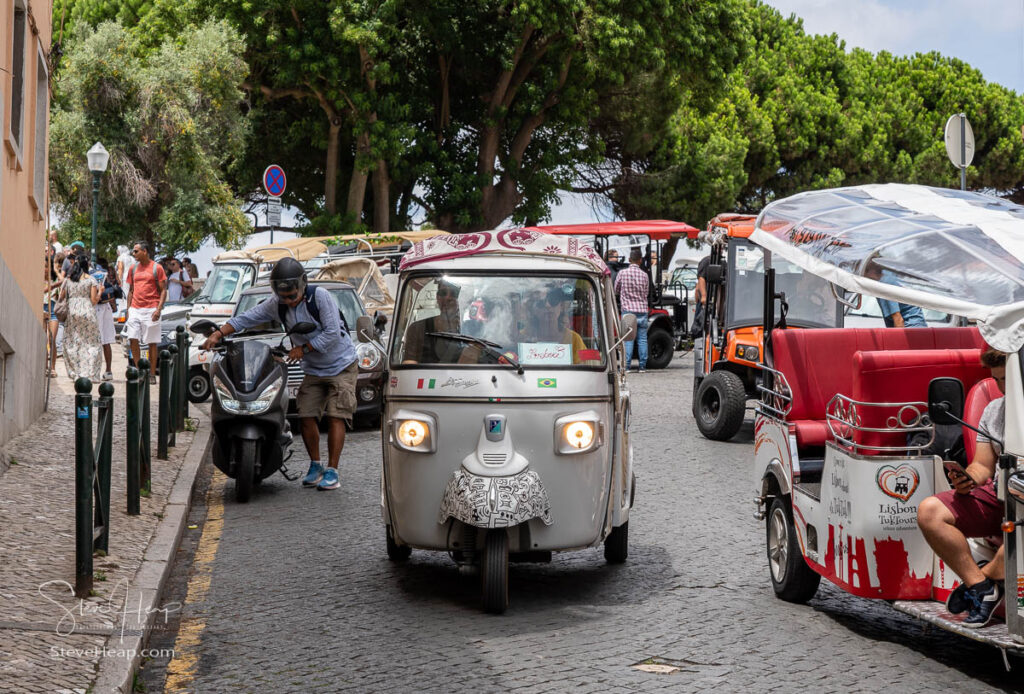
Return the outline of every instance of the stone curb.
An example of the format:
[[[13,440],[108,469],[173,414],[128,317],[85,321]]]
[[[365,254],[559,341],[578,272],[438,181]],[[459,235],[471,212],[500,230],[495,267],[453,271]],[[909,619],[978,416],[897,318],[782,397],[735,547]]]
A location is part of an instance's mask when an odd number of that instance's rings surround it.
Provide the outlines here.
[[[125,607],[122,627],[108,639],[105,652],[101,657],[96,678],[91,689],[99,694],[115,693],[132,694],[134,676],[155,621],[159,616],[160,599],[187,522],[192,494],[199,469],[209,453],[211,443],[209,418],[193,404],[190,415],[197,420],[198,425],[164,509],[163,515],[146,550],[142,563],[127,591],[130,601]],[[125,657],[124,652],[130,652],[132,657]]]

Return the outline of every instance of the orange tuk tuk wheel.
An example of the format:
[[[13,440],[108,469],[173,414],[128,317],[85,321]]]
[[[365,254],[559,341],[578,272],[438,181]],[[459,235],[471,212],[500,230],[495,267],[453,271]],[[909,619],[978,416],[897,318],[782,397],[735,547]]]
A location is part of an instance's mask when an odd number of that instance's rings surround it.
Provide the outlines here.
[[[694,414],[698,428],[703,436],[711,440],[724,441],[731,439],[740,429],[744,421],[746,402],[746,391],[742,381],[737,375],[729,371],[720,370],[710,373],[701,382],[697,390],[694,405]]]

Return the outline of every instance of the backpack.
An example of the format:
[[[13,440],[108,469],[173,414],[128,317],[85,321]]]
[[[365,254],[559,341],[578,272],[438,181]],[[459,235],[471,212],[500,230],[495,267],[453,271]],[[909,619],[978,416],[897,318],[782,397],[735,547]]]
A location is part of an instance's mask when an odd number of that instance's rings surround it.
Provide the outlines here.
[[[322,327],[323,324],[321,320],[319,308],[315,299],[315,295],[316,287],[306,284],[303,300],[307,309],[314,320]],[[285,304],[278,302],[278,314],[281,325],[285,327],[285,318],[288,308]],[[345,336],[349,334],[349,327],[339,307],[338,312],[342,332]]]
[[[134,284],[135,271],[139,263],[136,263],[131,266],[128,276],[129,280],[129,284]],[[154,280],[158,280],[158,265],[155,261],[151,261],[152,267],[153,276]]]

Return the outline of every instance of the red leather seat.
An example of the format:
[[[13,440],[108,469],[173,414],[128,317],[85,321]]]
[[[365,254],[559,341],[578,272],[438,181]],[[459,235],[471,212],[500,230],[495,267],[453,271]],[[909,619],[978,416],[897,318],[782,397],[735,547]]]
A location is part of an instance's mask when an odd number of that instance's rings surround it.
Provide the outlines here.
[[[965,401],[963,416],[964,421],[976,427],[978,426],[985,407],[993,400],[1003,397],[1003,393],[999,389],[995,380],[990,377],[977,382],[968,392]],[[968,462],[973,462],[977,443],[977,433],[963,426],[964,445]]]
[[[828,402],[837,392],[853,398],[855,370],[854,355],[858,352],[921,350],[980,350],[986,346],[976,328],[886,328],[864,329],[845,328],[804,330],[798,329],[777,330],[772,332],[773,367],[785,374],[792,390],[791,410],[787,418],[795,433],[799,447],[823,445],[828,436],[825,413]],[[927,399],[926,385],[924,393],[911,399],[921,401]]]

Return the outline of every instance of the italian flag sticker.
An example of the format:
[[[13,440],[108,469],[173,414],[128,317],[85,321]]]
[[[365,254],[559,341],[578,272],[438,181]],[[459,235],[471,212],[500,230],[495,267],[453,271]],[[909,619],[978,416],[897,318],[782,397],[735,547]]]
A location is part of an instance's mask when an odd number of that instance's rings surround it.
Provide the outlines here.
[[[435,379],[418,379],[417,384],[417,389],[434,389],[435,385]]]

